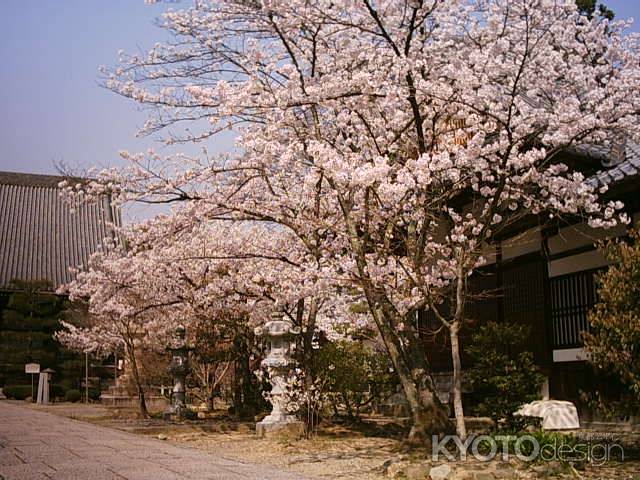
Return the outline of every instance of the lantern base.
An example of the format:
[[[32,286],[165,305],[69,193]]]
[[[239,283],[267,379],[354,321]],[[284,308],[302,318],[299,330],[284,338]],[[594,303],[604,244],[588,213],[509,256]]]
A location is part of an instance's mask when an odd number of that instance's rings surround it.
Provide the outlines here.
[[[192,420],[197,418],[196,413],[192,411],[184,405],[171,405],[163,414],[163,420],[168,421],[177,421]]]
[[[278,437],[299,438],[304,435],[304,426],[303,422],[293,419],[288,421],[270,422],[264,420],[256,424],[256,435],[260,437]]]

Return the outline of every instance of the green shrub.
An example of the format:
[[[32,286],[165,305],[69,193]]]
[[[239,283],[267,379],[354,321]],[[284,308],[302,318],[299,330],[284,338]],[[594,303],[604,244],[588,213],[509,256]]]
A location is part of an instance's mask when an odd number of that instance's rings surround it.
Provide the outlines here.
[[[100,399],[101,391],[97,388],[89,388],[89,399],[93,401],[97,401]]]
[[[484,455],[489,454],[492,448],[491,443],[500,446],[500,452],[506,451],[510,454],[518,453],[528,458],[537,451],[536,461],[559,461],[563,463],[571,463],[577,461],[584,461],[589,459],[589,444],[573,435],[556,432],[551,432],[539,430],[535,432],[504,435],[505,434],[496,434],[490,435],[492,442],[482,439],[478,445],[478,451]],[[515,447],[519,439],[521,439],[518,452]]]
[[[65,396],[65,400],[68,402],[72,402],[74,403],[79,401],[82,397],[82,395],[79,390],[73,389],[71,389],[66,391]]]
[[[361,408],[395,390],[397,377],[390,369],[388,358],[386,354],[370,346],[358,341],[338,341],[326,343],[317,351],[315,367],[317,376],[324,377],[326,391],[333,397],[333,403],[337,413],[336,403],[343,404],[350,418],[358,417]]]
[[[586,446],[578,438],[571,434],[566,434],[558,432],[540,431],[529,434],[534,437],[540,445],[541,451],[545,450],[554,452],[554,456],[556,456],[559,449],[563,446],[568,446],[577,453],[586,453]]]
[[[19,400],[23,400],[32,395],[32,389],[31,385],[8,385],[3,388],[3,392],[7,398]]]
[[[50,387],[50,397],[51,399],[60,398],[64,398],[65,396],[66,390],[63,385],[57,384],[51,384]]]
[[[63,389],[65,392],[72,389],[77,389],[77,385],[78,385],[76,380],[67,378],[62,378],[58,383]]]
[[[5,395],[9,398],[20,400],[23,400],[31,395],[31,385],[12,385],[4,387],[3,391]],[[50,384],[50,397],[52,400],[56,398],[65,398],[65,390],[60,384]],[[37,395],[37,385],[34,391],[34,395]]]
[[[610,264],[607,270],[598,275],[598,291],[599,301],[589,315],[590,332],[583,332],[584,347],[589,354],[588,360],[600,373],[615,378],[614,383],[621,382],[624,390],[618,398],[596,392],[590,392],[590,403],[607,416],[636,416],[640,411],[640,303],[638,299],[640,295],[640,230],[635,230],[630,233],[630,238],[617,239],[600,245],[600,251]]]
[[[488,322],[475,333],[467,350],[471,360],[468,374],[476,404],[472,410],[474,414],[491,417],[494,421],[497,429],[514,432],[522,428],[521,422],[513,414],[521,405],[539,399],[541,386],[544,379],[533,362],[533,354],[525,349],[529,333],[527,327],[517,324]]]
[[[542,419],[541,417],[525,416],[513,416],[511,419],[511,427],[514,432],[534,431],[538,431],[541,429]]]

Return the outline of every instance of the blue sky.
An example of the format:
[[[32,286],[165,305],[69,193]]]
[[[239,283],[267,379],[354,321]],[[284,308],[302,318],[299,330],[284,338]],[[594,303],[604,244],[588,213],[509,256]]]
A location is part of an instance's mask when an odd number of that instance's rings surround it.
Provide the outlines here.
[[[118,50],[132,51],[150,46],[163,38],[163,31],[152,24],[168,4],[149,5],[140,0],[2,0],[0,19],[0,59],[0,170],[40,173],[55,173],[55,162],[63,161],[72,168],[83,169],[93,166],[109,166],[119,164],[118,150],[142,151],[151,146],[162,147],[151,138],[135,138],[135,132],[145,119],[134,102],[121,98],[97,85],[98,69],[100,65],[115,65]],[[615,11],[618,18],[640,18],[640,0],[608,0],[607,5]],[[224,149],[230,146],[224,141],[213,147]]]
[[[54,162],[63,161],[75,168],[86,168],[92,165],[112,165],[119,160],[117,152],[122,149],[140,150],[146,148],[152,140],[135,139],[136,127],[142,124],[144,116],[133,103],[97,86],[99,65],[114,65],[119,49],[131,50],[152,45],[163,32],[152,24],[165,6],[147,5],[141,0],[3,0],[0,18],[0,58],[4,59],[0,72],[0,170],[46,173],[55,172]]]

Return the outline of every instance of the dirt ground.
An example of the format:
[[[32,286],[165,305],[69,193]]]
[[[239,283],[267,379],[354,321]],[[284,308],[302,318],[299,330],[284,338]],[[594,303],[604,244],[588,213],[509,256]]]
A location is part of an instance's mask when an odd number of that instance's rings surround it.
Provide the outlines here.
[[[40,410],[160,439],[211,452],[236,460],[253,463],[266,464],[321,479],[352,480],[376,480],[392,478],[429,478],[422,473],[439,464],[430,462],[430,452],[425,449],[408,449],[402,441],[402,429],[388,419],[378,418],[359,425],[323,424],[313,439],[290,440],[255,437],[253,423],[236,421],[221,413],[212,418],[179,424],[167,424],[158,418],[138,420],[134,411],[108,408],[102,406],[64,403],[47,406],[30,406]],[[611,462],[598,466],[588,464],[578,470],[569,466],[497,462],[468,461],[447,463],[456,473],[454,478],[487,479],[513,478],[532,479],[542,478],[611,479],[640,480],[640,461]]]
[[[372,425],[359,431],[355,428],[336,425],[326,426],[312,439],[290,439],[257,438],[254,432],[254,422],[237,422],[223,414],[205,420],[168,425],[160,419],[138,420],[134,411],[112,409],[93,405],[59,404],[42,407],[33,407],[57,414],[139,434],[157,437],[168,441],[219,454],[231,459],[260,464],[267,464],[317,478],[371,480],[386,479],[382,467],[385,461],[398,455],[402,448],[400,428],[389,425]],[[386,428],[386,434],[395,433],[398,439],[384,436]]]

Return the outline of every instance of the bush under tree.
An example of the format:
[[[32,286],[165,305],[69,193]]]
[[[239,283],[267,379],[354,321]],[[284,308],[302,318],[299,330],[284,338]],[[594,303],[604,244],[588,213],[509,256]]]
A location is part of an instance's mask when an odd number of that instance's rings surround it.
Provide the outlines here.
[[[527,326],[510,323],[487,322],[475,333],[467,350],[470,358],[471,367],[468,372],[468,378],[471,384],[476,402],[474,413],[481,416],[488,416],[495,422],[496,428],[503,428],[507,430],[516,430],[519,421],[512,415],[521,405],[539,399],[541,386],[544,380],[533,360],[533,354],[526,349],[529,330]]]
[[[617,406],[615,413],[628,414],[636,414],[640,408],[640,288],[640,233],[633,231],[628,239],[618,239],[603,244],[601,250],[611,265],[598,279],[599,301],[589,316],[590,331],[583,334],[583,338],[590,362],[599,372],[613,374],[628,388],[620,402],[615,402]]]
[[[80,391],[76,389],[71,389],[66,391],[65,396],[65,401],[74,403],[79,401],[82,397],[82,395]]]
[[[390,366],[388,358],[383,351],[377,349],[373,346],[357,341],[337,341],[324,344],[317,353],[316,368],[317,374],[326,378],[326,389],[330,396],[334,407],[334,413],[338,412],[337,405],[343,406],[349,418],[354,419],[359,417],[361,409],[380,399],[388,392],[393,392],[397,383],[397,378]]]
[[[32,393],[32,389],[31,385],[8,385],[3,388],[3,392],[6,397],[10,399],[20,400],[24,400],[29,397],[30,397]]]

